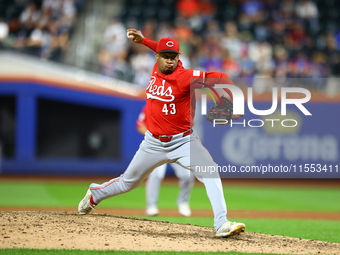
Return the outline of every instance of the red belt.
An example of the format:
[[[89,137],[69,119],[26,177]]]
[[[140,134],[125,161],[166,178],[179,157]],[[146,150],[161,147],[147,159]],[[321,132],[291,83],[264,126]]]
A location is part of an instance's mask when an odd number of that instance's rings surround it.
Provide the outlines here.
[[[164,135],[156,135],[152,134],[153,137],[161,141],[162,142],[170,142],[173,138],[173,137],[177,135],[170,136]],[[189,135],[194,131],[191,129],[189,130],[188,130],[182,133],[182,137],[184,137]]]

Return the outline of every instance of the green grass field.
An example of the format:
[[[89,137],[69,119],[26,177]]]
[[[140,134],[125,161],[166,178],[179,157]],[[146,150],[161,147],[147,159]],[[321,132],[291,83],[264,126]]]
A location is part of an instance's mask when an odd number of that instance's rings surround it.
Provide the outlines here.
[[[339,201],[340,193],[340,188],[313,188],[289,187],[285,188],[281,187],[270,187],[224,186],[224,192],[229,208],[236,210],[265,210],[288,211],[317,211],[340,212],[340,205]],[[60,184],[56,182],[5,182],[0,179],[0,192],[5,192],[1,194],[9,194],[9,196],[0,196],[0,204],[3,206],[58,207],[76,207],[79,202],[84,196],[89,183],[74,183],[70,182]],[[102,202],[99,206],[109,208],[145,208],[145,187],[143,185],[130,192]],[[159,207],[166,209],[176,208],[176,200],[178,189],[175,184],[164,183],[161,187],[159,201]],[[211,209],[204,186],[198,184],[194,186],[190,202],[192,209]]]
[[[340,188],[327,188],[285,187],[242,186],[224,185],[225,196],[228,204],[228,208],[235,210],[258,210],[291,211],[340,212]],[[65,182],[61,183],[48,181],[29,181],[25,182],[5,181],[0,179],[0,194],[7,194],[0,197],[0,205],[11,207],[50,207],[54,208],[63,207],[76,207],[88,188],[89,183],[75,182]],[[247,226],[247,232],[253,232],[302,238],[340,243],[340,238],[338,232],[340,228],[340,221],[297,220],[237,218],[232,220],[244,222]],[[99,206],[105,208],[145,208],[145,187],[143,185],[128,193],[103,201]],[[21,249],[0,249],[0,254],[92,254],[196,254],[208,254],[202,253],[147,252],[97,251],[56,251],[52,250],[44,251]],[[161,189],[159,201],[159,209],[176,209],[176,200],[178,189],[176,184],[164,183]],[[197,184],[194,188],[190,202],[192,209],[211,209],[203,185]],[[183,217],[158,217],[152,219],[211,227],[213,223],[213,218]],[[137,214],[136,217],[148,218]],[[226,254],[244,254],[231,252]],[[221,253],[208,253],[212,254],[223,254]]]

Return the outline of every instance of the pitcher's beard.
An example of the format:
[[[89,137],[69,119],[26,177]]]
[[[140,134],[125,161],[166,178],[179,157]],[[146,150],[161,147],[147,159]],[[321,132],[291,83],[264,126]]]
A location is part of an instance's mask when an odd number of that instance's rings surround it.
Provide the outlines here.
[[[170,74],[174,71],[173,70],[167,69],[165,71],[164,69],[162,73],[165,74]]]

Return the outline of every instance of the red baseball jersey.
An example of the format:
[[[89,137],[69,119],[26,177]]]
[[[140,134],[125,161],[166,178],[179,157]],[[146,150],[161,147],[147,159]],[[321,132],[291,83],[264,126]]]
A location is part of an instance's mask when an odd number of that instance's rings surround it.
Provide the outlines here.
[[[156,63],[152,71],[151,77],[146,89],[146,107],[145,111],[146,119],[146,127],[152,134],[159,135],[172,135],[184,132],[193,127],[193,121],[195,113],[196,100],[195,99],[195,88],[202,87],[204,86],[194,81],[203,81],[203,78],[217,78],[215,79],[208,79],[210,85],[214,85],[215,81],[226,78],[228,83],[232,84],[231,80],[226,74],[217,72],[205,72],[197,70],[184,68],[180,60],[176,69],[170,74],[165,74],[158,72],[158,64]],[[144,38],[142,43],[155,51],[158,43],[148,38]]]

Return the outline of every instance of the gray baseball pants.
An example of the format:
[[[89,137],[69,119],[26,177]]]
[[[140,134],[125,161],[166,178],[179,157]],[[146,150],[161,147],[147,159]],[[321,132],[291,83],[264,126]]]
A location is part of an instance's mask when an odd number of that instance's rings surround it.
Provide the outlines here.
[[[166,170],[167,164],[163,164],[152,171],[148,177],[146,183],[146,197],[147,207],[157,207],[158,202],[160,185],[166,174]],[[173,169],[176,176],[179,179],[178,184],[179,188],[179,192],[177,200],[177,205],[183,204],[185,203],[189,203],[190,195],[191,190],[193,186],[195,180],[194,176],[190,171],[175,163],[170,164]]]
[[[214,215],[214,226],[217,231],[227,220],[227,209],[220,177],[218,171],[206,172],[196,171],[196,169],[205,169],[213,167],[217,170],[217,165],[213,160],[210,154],[202,144],[195,132],[185,137],[181,134],[174,135],[170,142],[163,142],[153,137],[151,133],[147,131],[145,135],[144,139],[125,172],[120,176],[102,184],[91,183],[90,188],[95,203],[99,204],[103,200],[129,191],[139,186],[157,166],[167,163],[176,163],[187,169],[191,170],[197,179],[205,185],[207,195],[210,201]]]

